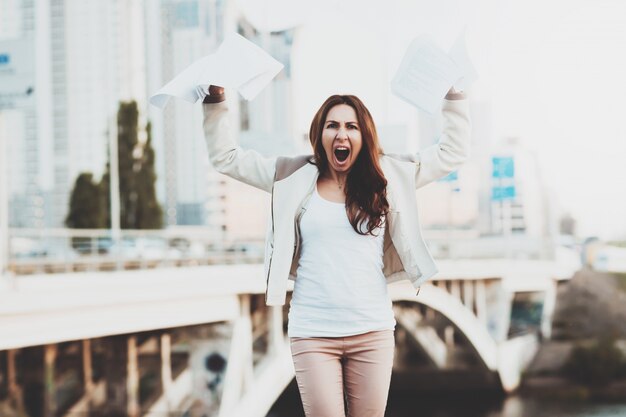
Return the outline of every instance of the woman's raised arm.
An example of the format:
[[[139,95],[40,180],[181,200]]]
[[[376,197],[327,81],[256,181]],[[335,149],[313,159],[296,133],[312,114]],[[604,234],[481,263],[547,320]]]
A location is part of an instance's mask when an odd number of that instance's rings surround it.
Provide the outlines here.
[[[442,133],[437,143],[418,152],[415,156],[416,169],[415,180],[416,188],[419,188],[431,182],[441,178],[456,170],[468,159],[470,150],[471,125],[470,121],[468,100],[463,92],[458,92],[451,88],[444,100],[442,111],[444,120]]]
[[[203,102],[204,118],[203,127],[210,161],[217,171],[247,184],[271,193],[275,173],[276,157],[265,157],[253,150],[244,150],[233,140],[229,122],[228,110],[223,87],[209,86],[209,93]]]

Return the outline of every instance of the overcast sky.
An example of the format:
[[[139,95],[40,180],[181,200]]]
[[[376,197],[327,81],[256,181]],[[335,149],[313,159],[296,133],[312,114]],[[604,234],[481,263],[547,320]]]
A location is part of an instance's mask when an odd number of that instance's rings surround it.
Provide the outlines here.
[[[558,197],[564,207],[570,210],[579,221],[580,232],[585,235],[594,234],[609,238],[626,239],[626,99],[626,2],[617,0],[571,2],[551,1],[549,8],[537,1],[531,1],[511,9],[501,20],[497,34],[492,65],[493,70],[491,92],[495,104],[494,125],[500,134],[519,134],[527,145],[537,150],[546,178],[558,191]]]
[[[320,0],[304,26],[297,30],[296,42],[306,42],[307,48],[295,48],[294,71],[310,69],[306,74],[306,88],[294,86],[301,102],[296,115],[296,125],[307,126],[314,111],[328,94],[338,91],[358,93],[370,107],[377,120],[394,121],[384,98],[389,85],[374,80],[391,79],[410,40],[421,33],[428,33],[444,48],[449,47],[461,29],[466,25],[468,48],[481,77],[470,91],[475,98],[492,102],[495,139],[518,135],[526,146],[537,151],[546,182],[555,189],[563,209],[571,212],[578,221],[579,235],[596,235],[606,238],[626,239],[626,2],[618,0],[529,0],[525,1],[461,0],[426,1]]]

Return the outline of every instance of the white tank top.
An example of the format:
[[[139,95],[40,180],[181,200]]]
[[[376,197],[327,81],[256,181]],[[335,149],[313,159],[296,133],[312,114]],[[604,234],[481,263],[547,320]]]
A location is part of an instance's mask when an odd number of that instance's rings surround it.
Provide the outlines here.
[[[300,221],[302,242],[301,251],[288,317],[288,337],[337,337],[354,335],[376,330],[395,329],[396,323],[383,272],[383,252],[384,226],[374,231],[375,236],[356,234],[348,219],[344,203],[331,202],[322,198],[316,188]]]

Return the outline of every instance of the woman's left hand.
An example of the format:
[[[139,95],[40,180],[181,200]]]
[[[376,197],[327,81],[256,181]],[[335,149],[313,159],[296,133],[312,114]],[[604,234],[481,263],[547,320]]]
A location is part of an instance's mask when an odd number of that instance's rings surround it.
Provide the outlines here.
[[[456,90],[454,86],[451,86],[447,93],[445,97],[445,99],[450,100],[455,100],[462,99],[466,98],[465,93],[464,95],[463,91]]]

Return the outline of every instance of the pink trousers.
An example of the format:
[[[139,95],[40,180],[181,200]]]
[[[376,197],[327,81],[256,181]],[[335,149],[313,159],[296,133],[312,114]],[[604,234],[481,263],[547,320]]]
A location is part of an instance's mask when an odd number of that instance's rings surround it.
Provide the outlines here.
[[[345,417],[344,408],[344,396],[347,401],[347,417],[384,417],[392,371],[395,346],[393,330],[382,330],[346,337],[294,337],[290,338],[292,356],[295,369],[296,378],[306,417]]]

